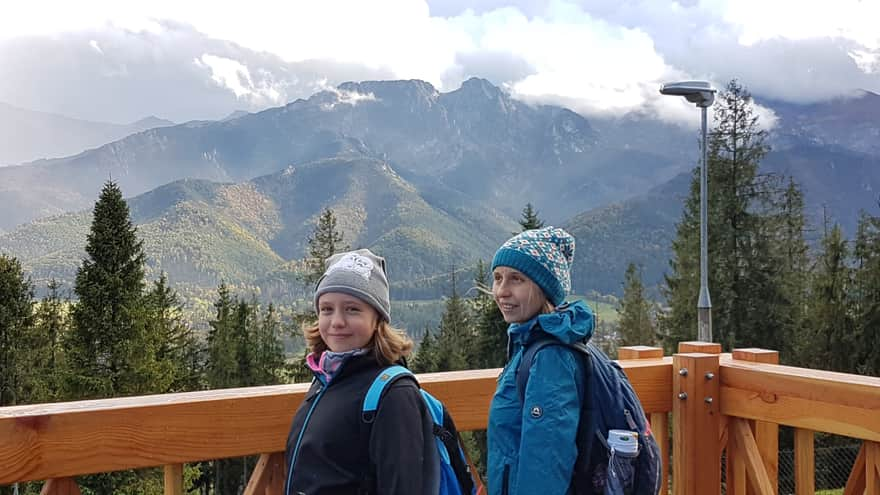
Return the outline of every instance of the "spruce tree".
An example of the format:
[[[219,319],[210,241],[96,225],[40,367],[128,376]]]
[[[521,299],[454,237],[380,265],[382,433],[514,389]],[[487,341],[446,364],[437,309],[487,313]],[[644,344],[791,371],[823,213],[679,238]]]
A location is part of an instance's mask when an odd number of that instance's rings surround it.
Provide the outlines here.
[[[209,321],[210,328],[207,340],[207,355],[206,378],[207,384],[210,389],[233,387],[237,385],[236,380],[237,369],[234,333],[234,315],[236,303],[225,284],[221,283],[218,289],[218,299],[214,302],[215,312],[215,318]]]
[[[854,275],[855,309],[855,346],[856,360],[854,372],[880,377],[880,217],[863,212],[860,217],[854,251],[856,266]]]
[[[129,217],[129,209],[117,184],[107,181],[94,208],[94,215],[85,250],[87,255],[77,272],[74,291],[79,300],[72,309],[72,327],[65,344],[68,351],[68,379],[66,385],[66,396],[71,399],[109,397],[152,392],[151,375],[155,370],[149,364],[154,349],[145,338],[143,297],[144,283],[144,256],[143,246]]]
[[[465,301],[458,292],[455,268],[454,266],[451,273],[451,295],[446,300],[445,309],[440,323],[435,351],[437,371],[450,371],[466,369],[469,367],[467,350],[470,346],[472,333],[469,327],[470,319],[469,309]]]
[[[26,383],[29,379],[31,350],[28,346],[33,329],[33,290],[29,279],[24,275],[20,262],[15,258],[0,253],[0,407],[21,404],[29,402],[26,392]]]
[[[476,355],[471,360],[477,367],[485,369],[503,367],[507,359],[507,330],[508,324],[504,321],[503,316],[495,301],[491,291],[491,275],[482,260],[479,259],[475,270],[474,283],[477,289],[474,301],[476,344],[474,348]]]
[[[780,326],[780,344],[778,348],[783,362],[793,362],[796,357],[797,342],[804,338],[804,331],[807,312],[807,289],[810,272],[809,249],[804,237],[807,225],[804,213],[804,202],[803,193],[798,185],[793,179],[789,177],[788,184],[781,197],[776,231],[777,235],[776,243],[779,262],[778,269],[780,279],[782,300],[778,307],[780,311],[778,319]]]
[[[518,222],[521,227],[522,231],[541,228],[544,226],[544,222],[538,217],[538,212],[533,207],[532,203],[527,203],[522,211],[521,218]]]
[[[323,274],[325,260],[334,254],[349,249],[343,243],[343,234],[337,230],[337,222],[332,209],[325,208],[320,215],[313,232],[308,241],[308,256],[306,260],[307,271],[304,277],[305,283],[310,286],[315,284]]]
[[[853,325],[849,296],[852,286],[852,270],[850,266],[850,256],[846,241],[839,226],[835,224],[830,231],[826,227],[810,286],[809,308],[807,314],[809,338],[802,341],[807,345],[801,352],[807,357],[800,359],[803,364],[813,368],[845,372],[851,372],[855,369],[853,358],[856,345],[852,331]]]
[[[645,297],[644,288],[639,271],[634,263],[630,263],[627,268],[625,276],[624,294],[617,311],[619,315],[620,346],[645,345],[651,346],[655,344],[655,330],[652,315],[652,305]]]
[[[266,371],[264,364],[257,360],[263,346],[275,346],[260,340],[262,331],[257,302],[254,297],[249,302],[231,294],[229,289],[224,283],[218,287],[218,298],[215,302],[215,318],[209,321],[207,376],[208,388],[224,388],[254,386],[259,384]],[[210,468],[206,468],[204,478],[212,480],[215,493],[239,493],[246,484],[250,471],[256,462],[250,458],[216,460],[212,462]],[[273,375],[277,375],[277,370],[273,370]],[[280,351],[280,342],[276,349]],[[272,364],[276,364],[273,357]]]
[[[232,337],[235,363],[234,374],[232,381],[232,386],[256,386],[255,373],[255,354],[254,343],[251,338],[254,325],[256,301],[249,303],[236,297],[232,319]]]
[[[410,368],[416,373],[424,373],[433,372],[438,370],[436,351],[436,339],[430,329],[426,328],[424,332],[424,336],[419,344]]]
[[[697,298],[700,285],[699,238],[699,170],[695,169],[692,174],[690,193],[686,199],[681,220],[676,227],[676,236],[672,243],[673,256],[669,261],[670,273],[664,274],[664,283],[661,290],[670,310],[660,315],[659,323],[663,337],[663,344],[666,354],[677,352],[677,342],[695,340],[697,333]],[[714,290],[712,274],[710,269],[709,278],[710,290]],[[710,227],[709,233],[710,247],[713,231]]]
[[[281,383],[285,365],[283,348],[280,336],[281,330],[281,323],[275,305],[270,303],[264,312],[260,313],[259,308],[255,308],[255,313],[259,313],[259,318],[252,330],[253,334],[255,373],[255,385],[269,385]]]
[[[176,392],[197,390],[201,388],[201,351],[199,342],[193,331],[184,321],[182,305],[176,292],[168,284],[166,275],[163,271],[146,296],[145,304],[147,313],[148,336],[154,340],[153,345],[156,350],[156,366],[161,372],[161,390],[167,392]]]
[[[158,340],[150,334],[151,326],[144,290],[144,256],[143,245],[130,218],[129,209],[118,186],[109,180],[104,186],[93,210],[93,218],[85,248],[86,256],[77,272],[74,289],[78,300],[71,310],[71,327],[62,340],[66,352],[62,386],[64,399],[101,398],[166,392],[165,371],[156,358]],[[159,482],[157,471],[150,471],[146,475],[132,471],[86,476],[82,485],[93,493],[140,493]]]
[[[780,218],[784,217],[783,206],[784,188],[780,186],[780,177],[759,174],[760,162],[768,151],[766,131],[760,130],[749,92],[734,80],[722,92],[715,106],[716,128],[711,132],[708,154],[708,222],[709,286],[712,302],[714,339],[726,348],[745,345],[778,349],[783,346],[787,336],[784,331],[791,304],[786,295],[797,290],[786,286],[789,277],[780,255]],[[696,337],[696,304],[699,288],[699,171],[695,168],[690,190],[673,245],[673,256],[663,292],[670,309],[660,320],[667,351],[674,351],[678,341],[691,340]],[[794,215],[796,207],[795,201],[790,204]]]
[[[34,339],[30,345],[35,354],[32,358],[33,375],[39,376],[39,392],[35,393],[34,402],[54,402],[60,398],[61,388],[61,374],[64,367],[64,355],[61,343],[62,336],[69,330],[69,320],[67,312],[68,301],[61,298],[60,285],[54,278],[48,282],[47,293],[36,307],[35,318]]]

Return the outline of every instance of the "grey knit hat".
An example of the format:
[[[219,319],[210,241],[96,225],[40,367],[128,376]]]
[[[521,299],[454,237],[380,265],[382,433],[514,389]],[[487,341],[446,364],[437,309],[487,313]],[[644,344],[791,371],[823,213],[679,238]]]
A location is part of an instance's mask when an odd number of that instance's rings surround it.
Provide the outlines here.
[[[314,299],[316,311],[318,310],[318,300],[321,295],[330,292],[339,292],[354,296],[373,306],[385,320],[390,322],[390,302],[389,287],[385,270],[385,260],[365,248],[353,251],[335,254],[326,260],[324,273],[317,283]]]

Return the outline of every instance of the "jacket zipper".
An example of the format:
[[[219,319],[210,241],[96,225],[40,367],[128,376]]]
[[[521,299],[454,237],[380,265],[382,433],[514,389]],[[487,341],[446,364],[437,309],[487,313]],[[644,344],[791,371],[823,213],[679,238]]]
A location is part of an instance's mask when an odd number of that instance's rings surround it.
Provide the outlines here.
[[[291,456],[287,479],[286,483],[285,494],[289,493],[293,470],[303,436],[305,432],[313,411],[328,387],[322,383],[321,389],[318,393],[310,407],[304,422]]]
[[[640,434],[643,432],[638,431],[638,427],[632,416],[631,412],[627,409],[624,409],[624,413],[626,418],[626,420],[631,430]]]

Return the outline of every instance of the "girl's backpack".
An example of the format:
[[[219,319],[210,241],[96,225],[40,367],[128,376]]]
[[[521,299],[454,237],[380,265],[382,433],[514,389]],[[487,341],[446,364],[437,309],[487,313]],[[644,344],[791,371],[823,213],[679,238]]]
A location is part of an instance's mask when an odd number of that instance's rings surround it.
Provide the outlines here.
[[[479,495],[483,493],[483,487],[476,472],[471,466],[452,418],[441,402],[424,390],[419,389],[433,420],[434,445],[439,453],[437,457],[440,463],[440,481],[438,495]],[[362,416],[364,422],[369,428],[377,410],[383,391],[400,377],[418,381],[410,370],[398,364],[382,370],[374,380],[364,398]]]
[[[567,344],[544,332],[538,332],[526,347],[516,375],[518,393],[523,400],[533,358],[540,350],[551,345],[559,345],[570,349],[583,358],[586,381],[585,399],[582,404],[577,442],[578,456],[573,479],[573,487],[577,495],[657,495],[662,479],[663,466],[659,447],[654,437],[642,406],[622,368],[592,344],[583,342]],[[614,451],[606,440],[611,430],[626,430],[636,433],[631,437],[638,439],[637,455],[612,455]]]

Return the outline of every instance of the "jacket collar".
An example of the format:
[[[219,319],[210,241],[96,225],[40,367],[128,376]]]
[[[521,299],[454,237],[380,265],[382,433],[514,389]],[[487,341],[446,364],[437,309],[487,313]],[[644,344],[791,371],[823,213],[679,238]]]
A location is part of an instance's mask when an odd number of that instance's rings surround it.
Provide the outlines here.
[[[589,340],[592,335],[595,325],[595,318],[592,310],[582,301],[566,302],[556,307],[552,313],[540,314],[525,322],[511,324],[508,329],[508,333],[512,342],[522,345],[528,342],[536,327],[540,330],[553,336],[566,343],[571,343]]]

